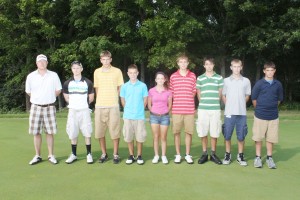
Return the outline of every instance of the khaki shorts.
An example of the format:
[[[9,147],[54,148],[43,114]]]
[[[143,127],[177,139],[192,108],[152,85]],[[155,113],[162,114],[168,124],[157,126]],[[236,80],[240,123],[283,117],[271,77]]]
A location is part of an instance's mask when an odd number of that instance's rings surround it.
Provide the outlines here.
[[[96,108],[95,111],[95,138],[97,139],[105,137],[105,134],[108,127],[109,130],[109,134],[110,132],[111,139],[116,139],[120,138],[120,114],[119,107],[113,107],[109,108]]]
[[[127,142],[132,142],[134,139],[134,135],[136,140],[136,141],[141,143],[145,142],[147,133],[146,132],[145,125],[145,121],[143,120],[136,120],[124,119],[123,131],[124,141]]]
[[[221,111],[219,110],[207,110],[199,109],[198,112],[198,119],[196,123],[196,129],[199,137],[206,137],[208,134],[209,131],[211,137],[216,138],[217,138],[220,136],[222,123],[221,120]]]
[[[265,137],[266,139],[266,141],[272,143],[278,143],[279,125],[279,120],[278,118],[274,120],[264,120],[257,118],[254,115],[253,130],[253,135],[252,139],[255,141],[263,141]]]
[[[77,138],[79,134],[79,130],[81,131],[83,136],[86,137],[91,137],[92,129],[92,125],[90,113],[89,109],[87,108],[88,109],[77,110],[73,109],[69,109],[67,122],[66,131],[68,135],[70,140]]]
[[[172,125],[173,134],[177,134],[180,133],[182,128],[184,127],[184,132],[188,134],[192,135],[194,131],[194,127],[195,121],[194,123],[195,118],[194,114],[184,115],[178,114],[174,114],[172,115],[173,127]]]

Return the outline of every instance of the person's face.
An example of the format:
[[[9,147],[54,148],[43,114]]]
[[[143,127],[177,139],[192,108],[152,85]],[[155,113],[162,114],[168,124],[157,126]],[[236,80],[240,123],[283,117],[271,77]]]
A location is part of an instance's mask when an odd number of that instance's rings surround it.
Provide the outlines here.
[[[45,70],[47,68],[48,62],[44,60],[39,60],[41,61],[36,62],[37,68],[40,70]]]
[[[269,79],[273,79],[274,75],[276,71],[276,69],[269,67],[271,68],[265,68],[263,71],[265,75],[265,78]]]
[[[100,61],[104,67],[106,67],[110,66],[111,61],[112,63],[112,58],[107,56],[102,56],[104,57],[100,57]]]
[[[158,74],[156,77],[155,81],[157,85],[162,86],[163,86],[166,80],[164,76],[162,74]]]
[[[187,69],[187,68],[189,64],[188,60],[184,58],[182,58],[178,60],[177,65],[178,65],[180,69],[184,70]]]
[[[205,67],[206,72],[213,72],[214,66],[214,65],[211,61],[207,60],[206,60],[204,64],[204,69]]]
[[[127,73],[131,81],[133,81],[137,80],[137,77],[139,73],[137,70],[138,69],[134,69],[130,68],[130,70],[129,68]]]
[[[240,73],[242,69],[242,67],[240,63],[235,63],[234,61],[231,65],[230,69],[232,70],[232,74],[236,75],[240,75]]]
[[[83,71],[83,69],[80,65],[76,64],[73,64],[71,68],[72,72],[74,76],[80,76],[82,71]]]

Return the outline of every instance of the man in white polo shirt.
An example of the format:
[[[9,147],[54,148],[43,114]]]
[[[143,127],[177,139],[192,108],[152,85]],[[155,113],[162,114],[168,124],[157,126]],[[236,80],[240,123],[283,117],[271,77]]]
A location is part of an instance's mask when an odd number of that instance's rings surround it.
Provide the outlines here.
[[[41,134],[43,129],[46,136],[47,143],[48,149],[48,160],[53,164],[57,164],[57,160],[55,158],[53,154],[54,139],[53,135],[57,133],[56,115],[56,111],[55,104],[56,98],[61,92],[62,87],[58,75],[54,72],[47,69],[48,62],[46,55],[41,54],[36,57],[37,70],[33,71],[27,76],[26,83],[26,87],[25,91],[30,97],[31,107],[30,111],[29,126],[29,133],[34,135],[34,144],[36,156],[28,163],[32,165],[42,161],[41,154],[41,150],[42,138]]]

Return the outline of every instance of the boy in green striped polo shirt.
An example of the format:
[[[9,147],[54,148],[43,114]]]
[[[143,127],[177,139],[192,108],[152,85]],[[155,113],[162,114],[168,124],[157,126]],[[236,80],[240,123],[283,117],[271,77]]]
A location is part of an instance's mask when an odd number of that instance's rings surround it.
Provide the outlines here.
[[[214,72],[214,58],[204,58],[204,63],[205,73],[201,75],[197,78],[196,89],[197,87],[197,96],[199,101],[197,127],[196,125],[198,136],[201,137],[203,154],[198,161],[198,164],[202,164],[208,161],[208,155],[207,151],[208,141],[208,132],[210,133],[211,141],[211,151],[210,160],[218,164],[222,164],[221,160],[217,157],[216,152],[217,139],[220,135],[221,129],[221,117],[220,100],[222,92],[223,82],[223,78],[219,75]]]

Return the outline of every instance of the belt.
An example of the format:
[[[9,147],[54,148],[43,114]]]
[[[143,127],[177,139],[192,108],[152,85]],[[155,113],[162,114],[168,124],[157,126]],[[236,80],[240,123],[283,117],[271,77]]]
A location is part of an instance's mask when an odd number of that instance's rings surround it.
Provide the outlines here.
[[[33,104],[40,107],[44,107],[55,106],[55,103],[50,103],[52,104],[43,104],[45,105]]]
[[[162,114],[158,114],[150,112],[151,115],[157,116],[161,117],[162,116],[166,116],[170,114],[168,113]]]

